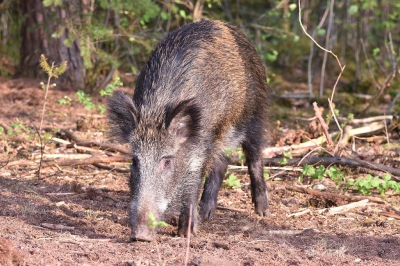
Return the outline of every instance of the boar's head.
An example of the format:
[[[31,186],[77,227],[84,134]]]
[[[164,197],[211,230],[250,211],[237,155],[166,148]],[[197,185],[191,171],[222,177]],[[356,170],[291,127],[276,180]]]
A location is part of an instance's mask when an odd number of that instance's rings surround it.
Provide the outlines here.
[[[165,212],[170,206],[171,202],[175,201],[184,184],[183,180],[190,167],[190,161],[195,159],[190,158],[191,151],[198,138],[199,133],[200,115],[199,109],[193,99],[173,104],[161,104],[153,100],[145,103],[135,104],[133,100],[121,92],[116,90],[108,103],[108,120],[110,128],[110,135],[121,142],[130,144],[132,149],[132,160],[130,182],[132,197],[130,205],[130,220],[132,231],[131,239],[136,240],[152,241],[155,232],[148,227],[149,219],[149,212],[153,213],[156,220],[162,220]]]

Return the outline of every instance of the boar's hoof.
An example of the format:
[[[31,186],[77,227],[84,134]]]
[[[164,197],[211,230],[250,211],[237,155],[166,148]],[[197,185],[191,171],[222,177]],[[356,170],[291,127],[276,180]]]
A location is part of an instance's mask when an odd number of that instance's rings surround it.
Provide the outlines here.
[[[256,213],[261,216],[268,217],[270,216],[270,213],[268,205],[266,206],[257,206],[255,209]]]
[[[213,203],[209,204],[202,204],[200,209],[199,216],[202,222],[206,220],[211,220],[215,212],[216,208],[215,204]]]
[[[146,225],[142,226],[139,226],[135,229],[131,231],[133,231],[130,238],[132,242],[133,241],[145,241],[150,242],[154,240],[155,232],[152,230]]]
[[[176,234],[180,237],[187,237],[187,233],[188,229],[187,227],[183,228],[185,227],[180,228],[179,226],[178,230],[178,234]],[[191,239],[196,236],[197,230],[197,226],[193,226],[191,232],[190,231]]]

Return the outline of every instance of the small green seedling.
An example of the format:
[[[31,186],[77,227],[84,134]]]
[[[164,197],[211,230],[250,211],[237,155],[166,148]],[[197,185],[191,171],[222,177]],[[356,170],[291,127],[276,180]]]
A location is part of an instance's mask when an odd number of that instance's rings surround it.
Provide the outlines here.
[[[292,159],[292,151],[290,150],[286,151],[284,151],[283,154],[284,157],[282,158],[281,159],[279,162],[280,165],[286,165],[287,163],[287,159]]]
[[[118,88],[119,87],[123,86],[123,84],[120,80],[120,77],[118,76],[116,76],[113,82],[112,82],[108,85],[107,86],[104,90],[100,90],[100,94],[102,97],[105,96],[111,96],[114,90]]]
[[[68,96],[64,96],[64,97],[58,100],[58,103],[62,105],[71,105],[71,103],[72,99]]]
[[[91,102],[91,100],[90,96],[83,91],[81,90],[80,90],[76,92],[76,96],[78,97],[78,102],[84,104],[87,110],[90,110],[95,108],[97,106]]]
[[[168,225],[168,224],[163,221],[157,221],[155,218],[154,214],[151,212],[149,212],[148,216],[150,220],[150,223],[149,221],[148,226],[152,228],[153,229],[155,229],[157,227],[164,227]]]
[[[264,169],[263,172],[264,179],[266,179],[270,178],[269,170],[268,169]]]
[[[369,195],[375,190],[377,190],[380,194],[382,197],[390,188],[395,194],[395,192],[400,193],[400,183],[393,180],[391,180],[391,176],[390,174],[386,174],[382,179],[377,176],[373,177],[373,176],[369,174],[364,178],[360,178],[354,179],[352,178],[347,181],[347,186],[357,190],[363,194],[365,195]]]
[[[228,178],[228,179],[225,180],[224,187],[229,188],[240,188],[241,186],[240,181],[238,180],[236,175],[234,174],[230,174]]]

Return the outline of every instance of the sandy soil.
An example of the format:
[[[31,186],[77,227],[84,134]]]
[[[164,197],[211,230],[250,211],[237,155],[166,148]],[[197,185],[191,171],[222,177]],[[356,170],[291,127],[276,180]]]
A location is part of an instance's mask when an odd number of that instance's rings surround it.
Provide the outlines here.
[[[36,176],[37,165],[18,164],[0,169],[0,265],[182,265],[185,257],[187,240],[176,236],[176,225],[170,225],[160,229],[155,242],[129,242],[130,229],[128,223],[129,188],[127,174],[100,168],[92,165],[42,168],[40,180]],[[267,182],[270,193],[271,217],[257,217],[251,202],[249,178],[245,172],[237,173],[242,187],[233,189],[224,188],[220,191],[218,204],[229,209],[217,211],[213,220],[201,224],[197,236],[191,241],[189,249],[189,265],[400,265],[400,221],[378,214],[391,206],[398,210],[400,206],[400,196],[387,193],[384,204],[370,203],[364,207],[356,208],[339,215],[317,214],[313,211],[325,207],[328,203],[310,195],[292,192],[285,188],[297,184],[298,172],[271,171],[272,179]],[[0,80],[0,123],[10,126],[21,121],[20,131],[11,136],[0,135],[0,167],[9,161],[30,162],[40,153],[40,147],[29,129],[34,125],[39,126],[44,94],[37,80]],[[73,130],[83,139],[89,141],[105,141],[105,119],[95,111],[88,112],[76,100],[75,92],[61,87],[50,91],[45,115],[44,128],[61,128]],[[46,144],[45,154],[77,154],[77,149],[51,141]],[[313,185],[322,183],[329,192],[352,194],[348,191],[340,192],[329,179],[321,181],[311,181]],[[56,101],[67,94],[73,101],[71,106],[59,105]],[[87,127],[80,131],[75,131],[77,121],[86,116]],[[290,219],[286,215],[310,208],[310,213]],[[115,163],[116,168],[126,168],[126,164]],[[60,229],[50,229],[51,225],[64,227]]]

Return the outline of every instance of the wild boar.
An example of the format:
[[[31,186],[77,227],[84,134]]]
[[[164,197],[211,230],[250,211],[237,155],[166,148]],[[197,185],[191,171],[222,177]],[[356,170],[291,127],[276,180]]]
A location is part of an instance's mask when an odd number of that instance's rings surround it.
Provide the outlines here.
[[[222,183],[227,167],[224,151],[230,147],[241,145],[245,154],[251,180],[251,193],[256,213],[266,217],[269,213],[266,183],[263,176],[262,149],[264,144],[268,113],[267,108],[270,97],[266,82],[266,73],[259,56],[251,43],[239,29],[232,25],[218,21],[205,20],[200,22],[188,24],[172,32],[158,44],[140,73],[132,99],[119,91],[115,92],[108,102],[108,118],[111,136],[132,146],[132,160],[130,182],[132,197],[130,208],[130,220],[133,240],[151,241],[154,237],[154,231],[148,228],[149,219],[148,215],[151,211],[157,220],[163,220],[166,213],[172,210],[179,211],[178,234],[182,236],[186,234],[189,224],[189,209],[192,204],[194,212],[191,227],[195,232],[199,220],[211,219],[216,209],[217,195]],[[197,207],[203,176],[207,177],[198,212]]]

